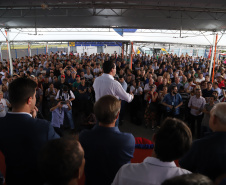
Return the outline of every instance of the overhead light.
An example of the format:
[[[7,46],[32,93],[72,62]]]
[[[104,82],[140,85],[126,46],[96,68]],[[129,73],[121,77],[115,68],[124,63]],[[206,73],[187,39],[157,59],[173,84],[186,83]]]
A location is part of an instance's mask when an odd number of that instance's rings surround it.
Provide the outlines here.
[[[114,28],[116,27],[120,27],[118,26],[110,26]]]

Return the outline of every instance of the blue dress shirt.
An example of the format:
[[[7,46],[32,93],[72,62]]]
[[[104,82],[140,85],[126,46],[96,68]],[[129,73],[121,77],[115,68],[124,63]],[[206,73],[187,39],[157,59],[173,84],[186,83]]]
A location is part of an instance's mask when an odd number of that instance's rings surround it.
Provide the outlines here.
[[[163,102],[164,102],[169,105],[171,105],[175,107],[181,103],[182,102],[182,98],[180,94],[178,93],[175,95],[173,97],[171,93],[167,93],[169,94],[166,94],[163,100]],[[179,107],[175,109],[174,115],[178,115],[180,113],[180,109]],[[172,110],[168,107],[166,107],[166,111],[169,112]]]

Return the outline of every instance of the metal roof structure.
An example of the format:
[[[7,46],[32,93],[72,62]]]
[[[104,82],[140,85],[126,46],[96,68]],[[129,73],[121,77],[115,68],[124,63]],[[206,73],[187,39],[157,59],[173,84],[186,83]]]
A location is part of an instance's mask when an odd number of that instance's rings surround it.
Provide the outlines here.
[[[57,42],[80,41],[102,41],[100,40],[110,41],[127,42],[132,41],[139,42],[162,43],[188,44],[195,45],[203,45],[208,46],[213,44],[213,35],[218,32],[219,38],[218,46],[222,46],[226,47],[225,37],[226,23],[226,0],[217,0],[213,1],[207,0],[138,0],[119,0],[115,1],[109,0],[95,0],[91,1],[85,0],[81,1],[77,0],[18,0],[8,0],[6,1],[0,1],[0,42],[6,42],[5,28],[8,31],[9,42]],[[119,36],[115,31],[117,29],[128,29],[126,28],[137,29],[136,32],[126,32],[124,34],[122,30],[117,33],[122,32]]]
[[[81,0],[83,1],[75,0],[23,0],[8,0],[0,2],[0,27],[3,28],[108,28],[117,27],[121,28],[150,29],[185,30],[214,31],[221,31],[226,29],[226,0],[160,0],[119,0],[115,1],[109,0]]]

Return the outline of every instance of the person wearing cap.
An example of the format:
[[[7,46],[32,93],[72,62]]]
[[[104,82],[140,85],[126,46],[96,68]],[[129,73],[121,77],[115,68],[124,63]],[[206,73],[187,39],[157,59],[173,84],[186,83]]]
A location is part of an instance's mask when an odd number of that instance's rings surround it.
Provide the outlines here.
[[[54,87],[59,87],[59,89],[58,90],[63,88],[64,84],[65,85],[69,87],[69,85],[65,80],[65,75],[61,75],[60,78],[60,82],[56,82],[59,83]]]
[[[224,77],[221,75],[217,77],[218,85],[220,89],[223,87],[225,87],[224,81]]]

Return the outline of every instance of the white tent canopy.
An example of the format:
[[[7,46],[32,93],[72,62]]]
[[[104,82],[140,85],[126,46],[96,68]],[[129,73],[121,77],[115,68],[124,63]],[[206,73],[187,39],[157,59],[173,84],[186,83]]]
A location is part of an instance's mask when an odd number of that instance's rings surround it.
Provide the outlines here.
[[[57,28],[39,28],[37,29],[33,28],[27,29],[29,28],[16,29],[11,29],[7,30],[9,41],[14,43],[19,42],[58,42],[81,41],[127,41],[140,42],[161,43],[184,44],[189,45],[193,45],[208,46],[213,45],[213,38],[216,33],[218,33],[218,47],[226,48],[226,36],[224,32],[219,32],[197,31],[164,30],[144,29],[138,29],[135,33],[130,32],[126,32],[121,36],[111,28]],[[2,27],[0,35],[0,42],[6,42],[6,36],[5,31]]]

